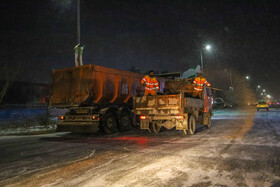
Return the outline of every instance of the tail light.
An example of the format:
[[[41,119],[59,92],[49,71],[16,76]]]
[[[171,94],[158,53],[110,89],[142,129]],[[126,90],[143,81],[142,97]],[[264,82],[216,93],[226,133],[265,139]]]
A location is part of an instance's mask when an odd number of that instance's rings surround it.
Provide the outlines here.
[[[176,116],[176,120],[177,119],[181,120],[184,119],[184,116]]]
[[[260,107],[260,105],[257,105],[257,107]]]
[[[96,118],[99,122],[100,118],[96,116],[92,116],[92,120],[96,120]]]
[[[75,119],[75,117],[73,116],[71,116],[71,119]]]
[[[141,121],[142,120],[145,120],[146,118],[146,116],[140,116]]]
[[[269,107],[269,105],[266,105],[266,107]]]
[[[64,120],[65,118],[65,116],[60,116],[59,118],[60,120]]]

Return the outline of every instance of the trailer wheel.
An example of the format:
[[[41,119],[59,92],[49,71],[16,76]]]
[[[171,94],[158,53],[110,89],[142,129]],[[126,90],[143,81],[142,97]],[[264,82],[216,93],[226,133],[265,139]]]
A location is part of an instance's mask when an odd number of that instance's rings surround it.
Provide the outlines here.
[[[120,116],[120,122],[119,127],[120,131],[123,131],[130,130],[133,122],[132,117],[130,114],[131,113],[126,112],[122,112]]]
[[[194,115],[191,115],[189,119],[188,126],[189,127],[188,130],[188,134],[193,135],[195,132],[196,127],[196,123]]]
[[[117,131],[117,119],[116,115],[112,112],[109,112],[105,114],[102,118],[102,128],[104,132],[104,133],[109,134],[111,134]]]
[[[161,127],[160,124],[159,126],[157,122],[153,122],[152,125],[154,133],[157,134],[160,132]]]

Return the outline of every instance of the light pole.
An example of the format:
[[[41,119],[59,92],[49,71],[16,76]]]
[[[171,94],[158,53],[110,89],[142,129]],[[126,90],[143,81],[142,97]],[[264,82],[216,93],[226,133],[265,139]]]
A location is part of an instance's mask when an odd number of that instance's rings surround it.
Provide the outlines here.
[[[80,0],[77,0],[77,41],[79,45],[81,43],[80,36]]]
[[[76,10],[77,16],[76,14],[77,18],[77,42],[78,44],[74,47],[75,59],[75,66],[82,66],[83,64],[82,58],[84,46],[81,46],[81,37],[80,20],[80,0],[77,0],[76,2],[77,12]]]
[[[206,44],[204,48],[200,50],[200,54],[201,68],[201,69],[202,74],[204,70],[203,55],[203,50],[210,51],[211,51],[212,47],[211,45],[207,44],[207,46]]]

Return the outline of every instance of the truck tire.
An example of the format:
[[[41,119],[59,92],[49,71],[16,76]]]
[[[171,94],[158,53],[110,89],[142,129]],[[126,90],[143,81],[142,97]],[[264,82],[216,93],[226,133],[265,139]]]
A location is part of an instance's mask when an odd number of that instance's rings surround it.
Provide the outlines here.
[[[211,116],[209,116],[208,119],[208,124],[206,126],[209,130],[211,127]]]
[[[196,121],[194,115],[191,115],[189,119],[188,126],[188,134],[193,135],[195,133],[196,125]]]
[[[116,113],[110,112],[106,113],[102,116],[102,128],[103,132],[107,134],[111,134],[117,131],[117,118],[115,114]]]
[[[132,126],[133,122],[133,120],[131,114],[128,112],[122,112],[120,115],[120,119],[119,130],[122,131],[130,130]]]

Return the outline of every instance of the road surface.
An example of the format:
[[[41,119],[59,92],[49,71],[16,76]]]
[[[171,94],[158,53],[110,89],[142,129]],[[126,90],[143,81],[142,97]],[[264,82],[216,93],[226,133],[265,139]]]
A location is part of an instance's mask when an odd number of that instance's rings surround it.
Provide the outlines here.
[[[232,186],[280,186],[280,109],[273,109],[268,112],[264,111],[257,112],[252,110],[224,110],[216,111],[212,121],[212,129],[206,129],[202,126],[197,126],[197,133],[192,136],[183,134],[178,131],[164,131],[156,135],[145,132],[131,132],[109,135],[76,135],[64,133],[59,133],[30,136],[0,136],[0,186]]]

